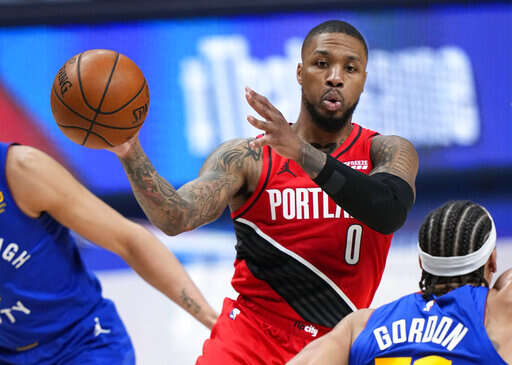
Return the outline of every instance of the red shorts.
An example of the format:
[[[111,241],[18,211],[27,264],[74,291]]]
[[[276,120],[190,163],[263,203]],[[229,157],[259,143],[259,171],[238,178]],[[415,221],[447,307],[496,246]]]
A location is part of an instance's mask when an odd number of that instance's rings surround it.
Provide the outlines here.
[[[203,344],[203,353],[197,360],[196,365],[220,365],[243,364],[253,365],[262,364],[269,365],[273,364],[278,365],[283,364],[289,360],[310,342],[329,332],[331,328],[323,327],[306,322],[296,321],[282,317],[259,306],[243,298],[239,297],[235,302],[227,297],[224,301],[222,311],[212,330],[210,338]]]

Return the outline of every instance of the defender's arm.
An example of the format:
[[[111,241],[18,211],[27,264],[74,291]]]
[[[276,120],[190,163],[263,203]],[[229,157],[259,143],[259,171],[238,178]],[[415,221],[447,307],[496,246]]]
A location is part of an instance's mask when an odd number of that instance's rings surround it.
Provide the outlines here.
[[[310,343],[291,360],[286,365],[348,365],[351,346],[357,337],[364,328],[373,310],[371,309],[363,309],[350,314],[337,324],[335,328],[329,333]]]
[[[14,198],[21,210],[30,217],[37,218],[45,211],[62,224],[92,242],[121,256],[141,277],[184,309],[210,329],[215,322],[217,314],[204,298],[174,255],[152,234],[141,226],[125,218],[90,192],[82,185],[61,165],[45,153],[27,146],[11,146],[7,156],[6,176]]]

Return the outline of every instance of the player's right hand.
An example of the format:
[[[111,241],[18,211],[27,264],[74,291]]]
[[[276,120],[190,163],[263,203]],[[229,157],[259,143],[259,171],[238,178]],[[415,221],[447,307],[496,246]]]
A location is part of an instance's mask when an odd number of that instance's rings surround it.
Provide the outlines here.
[[[138,132],[128,140],[125,142],[119,145],[112,147],[105,148],[105,150],[107,150],[116,154],[119,158],[123,158],[127,156],[134,150],[135,150],[135,146],[140,143],[138,138],[139,132]]]

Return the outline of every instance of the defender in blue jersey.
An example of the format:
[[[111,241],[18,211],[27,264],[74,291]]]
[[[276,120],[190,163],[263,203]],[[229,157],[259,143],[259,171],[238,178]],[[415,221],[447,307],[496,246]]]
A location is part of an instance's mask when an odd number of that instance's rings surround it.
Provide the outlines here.
[[[80,185],[60,164],[44,153],[28,146],[0,144],[0,364],[33,365],[55,364],[60,365],[97,364],[126,365],[135,363],[134,350],[128,334],[112,302],[102,297],[101,287],[97,278],[85,268],[68,227],[89,240],[118,254],[148,282],[181,306],[209,328],[215,323],[216,314],[204,299],[173,254],[146,229],[124,218]]]
[[[488,285],[496,268],[496,232],[492,218],[484,208],[470,201],[452,201],[433,211],[427,216],[419,231],[419,251],[422,276],[420,283],[421,292],[409,295],[374,310],[366,309],[352,313],[339,323],[333,331],[309,345],[291,361],[290,365],[308,364],[391,365],[461,365],[484,364],[500,365],[512,362],[512,268],[502,274],[491,290]]]

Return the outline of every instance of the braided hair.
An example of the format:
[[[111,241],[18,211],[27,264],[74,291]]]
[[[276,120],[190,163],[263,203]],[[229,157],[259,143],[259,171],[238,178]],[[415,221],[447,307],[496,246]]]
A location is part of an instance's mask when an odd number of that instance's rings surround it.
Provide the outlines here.
[[[447,202],[442,206],[430,212],[421,226],[419,232],[419,245],[423,251],[433,256],[447,257],[454,256],[463,256],[476,251],[484,244],[491,231],[492,222],[486,210],[474,202],[460,200]],[[464,275],[447,277],[434,275],[423,270],[419,285],[424,297],[427,301],[432,295],[442,295],[453,289],[467,284],[489,286],[484,276],[484,265],[474,271]]]

